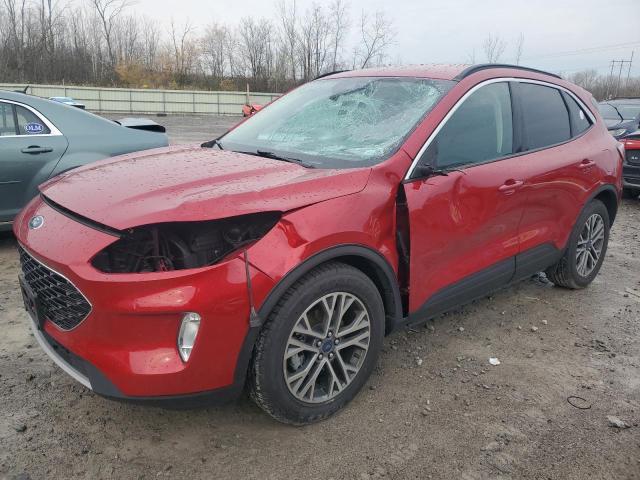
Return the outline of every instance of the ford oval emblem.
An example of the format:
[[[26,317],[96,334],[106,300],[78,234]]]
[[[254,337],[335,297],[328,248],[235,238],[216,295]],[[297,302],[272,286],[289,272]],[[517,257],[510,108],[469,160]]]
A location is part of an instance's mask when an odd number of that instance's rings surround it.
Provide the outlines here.
[[[44,224],[44,217],[40,215],[38,215],[31,218],[28,224],[29,228],[33,230],[41,228]]]

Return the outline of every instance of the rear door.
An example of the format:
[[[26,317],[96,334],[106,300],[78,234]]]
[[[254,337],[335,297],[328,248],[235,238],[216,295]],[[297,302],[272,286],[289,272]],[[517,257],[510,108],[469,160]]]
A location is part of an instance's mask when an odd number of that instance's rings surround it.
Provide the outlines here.
[[[472,92],[460,101],[431,137],[414,173],[422,166],[429,166],[441,171],[441,175],[431,175],[426,178],[405,181],[404,189],[408,211],[410,236],[409,309],[416,320],[439,313],[457,304],[477,297],[508,282],[514,274],[515,256],[518,252],[518,228],[524,209],[522,160],[513,154],[519,149],[519,138],[514,137],[512,109],[509,84],[505,81],[489,83]]]
[[[522,158],[526,169],[523,192],[527,197],[527,205],[520,228],[521,254],[518,269],[518,276],[526,276],[549,266],[560,253],[566,242],[586,197],[597,182],[596,171],[599,154],[607,154],[596,146],[588,135],[593,123],[588,113],[571,94],[551,85],[522,80],[513,84],[515,102],[522,108],[521,121],[525,154]]]
[[[37,186],[47,179],[66,150],[68,145],[67,140],[50,121],[28,106],[0,100],[0,222],[10,221],[27,202],[37,194]]]

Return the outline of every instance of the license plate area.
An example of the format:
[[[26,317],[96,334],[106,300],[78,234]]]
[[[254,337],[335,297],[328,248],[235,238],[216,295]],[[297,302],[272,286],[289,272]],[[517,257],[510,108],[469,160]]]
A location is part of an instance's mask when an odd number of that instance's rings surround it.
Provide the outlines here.
[[[37,295],[27,283],[22,273],[19,277],[19,281],[24,304],[25,309],[29,314],[38,329],[42,331],[45,320],[44,310],[40,301],[39,300]]]

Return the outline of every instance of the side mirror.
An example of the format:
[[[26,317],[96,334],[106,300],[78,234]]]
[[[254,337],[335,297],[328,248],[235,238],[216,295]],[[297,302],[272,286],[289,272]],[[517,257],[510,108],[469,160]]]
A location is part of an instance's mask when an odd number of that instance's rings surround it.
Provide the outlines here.
[[[434,167],[431,165],[418,164],[414,169],[411,179],[415,179],[420,178],[425,178],[429,177],[433,175],[435,171]]]

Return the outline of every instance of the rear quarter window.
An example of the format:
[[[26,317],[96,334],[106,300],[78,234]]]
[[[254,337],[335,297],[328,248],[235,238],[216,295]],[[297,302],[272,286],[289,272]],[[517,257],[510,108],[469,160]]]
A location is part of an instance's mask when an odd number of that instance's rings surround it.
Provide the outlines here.
[[[39,117],[29,110],[23,107],[16,105],[16,111],[18,123],[18,135],[40,135],[51,134],[50,130]]]
[[[571,127],[571,132],[573,137],[577,136],[584,132],[592,125],[588,115],[586,113],[570,95],[564,92],[562,94],[565,100],[569,112]]]
[[[518,88],[519,96],[522,106],[523,121],[526,138],[527,150],[533,150],[546,147],[568,141],[571,137],[571,130],[568,110],[558,89],[541,85],[526,83],[519,83]]]

